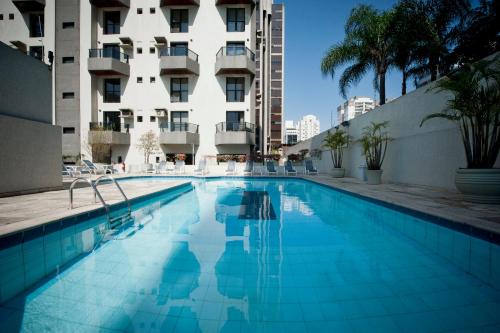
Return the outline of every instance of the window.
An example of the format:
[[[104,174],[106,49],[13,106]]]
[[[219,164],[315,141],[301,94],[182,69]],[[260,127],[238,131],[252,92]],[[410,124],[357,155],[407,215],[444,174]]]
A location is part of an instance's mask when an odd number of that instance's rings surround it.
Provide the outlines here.
[[[142,8],[137,8],[137,14],[139,14],[139,15],[143,13],[143,12]]]
[[[29,51],[29,55],[33,57],[42,61],[43,59],[43,46],[30,46]]]
[[[172,78],[171,81],[171,102],[187,102],[188,100],[188,79],[186,78]]]
[[[75,134],[75,128],[73,127],[63,127],[63,134]]]
[[[43,37],[44,35],[44,14],[30,14],[29,17],[29,31],[30,37]]]
[[[172,33],[187,32],[188,32],[188,10],[186,9],[172,9],[171,12],[171,18],[170,22],[171,30]]]
[[[142,54],[142,48],[139,48],[139,46],[136,50],[137,54]]]
[[[62,59],[62,63],[65,64],[70,63],[74,63],[74,57],[63,57]]]
[[[62,98],[65,99],[74,99],[75,95],[74,92],[63,92],[62,94]]]
[[[226,54],[226,55],[233,56],[240,55],[244,55],[246,50],[245,51],[245,46],[244,42],[227,42],[226,47],[227,47]]]
[[[155,9],[156,8],[152,7],[150,9],[150,14],[155,14]]]
[[[155,77],[150,77],[150,83],[155,83]]]
[[[150,47],[149,50],[150,54],[154,54],[155,52],[155,48],[154,47]]]
[[[107,12],[104,12],[104,34],[119,34],[120,32],[120,11],[111,11]]]
[[[235,78],[231,77],[227,77],[229,78],[226,78],[226,101],[229,102],[244,102],[245,79],[242,77]]]
[[[141,116],[137,116],[137,122],[143,122],[143,117]]]
[[[9,15],[9,20],[14,20],[14,15],[15,14],[11,13]]]
[[[3,20],[4,17],[3,14],[0,14],[0,20]]]
[[[120,79],[105,79],[104,82],[104,102],[107,103],[119,103],[120,101],[121,92],[120,85]]]
[[[137,83],[142,83],[143,82],[143,78],[141,77],[137,77]]]
[[[188,43],[186,42],[177,42],[173,43],[170,43],[171,51],[171,56],[187,56],[188,54]]]
[[[62,24],[62,28],[65,29],[73,29],[75,26],[74,22],[63,22]]]
[[[150,116],[150,122],[156,122],[156,117],[154,116]]]
[[[245,31],[245,9],[243,8],[227,8],[227,31],[230,32],[241,32]]]

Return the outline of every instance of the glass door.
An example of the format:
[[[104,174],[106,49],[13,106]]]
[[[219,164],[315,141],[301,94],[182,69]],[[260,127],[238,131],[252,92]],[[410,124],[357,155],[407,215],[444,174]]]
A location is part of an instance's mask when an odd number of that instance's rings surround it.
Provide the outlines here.
[[[244,126],[244,112],[242,111],[227,111],[226,114],[226,130],[229,131],[238,131],[242,130],[242,126]]]
[[[107,130],[113,130],[111,131],[121,132],[121,127],[120,112],[118,111],[104,111],[103,114],[103,127]]]
[[[188,125],[188,112],[186,111],[172,111],[171,114],[171,131],[187,131]]]

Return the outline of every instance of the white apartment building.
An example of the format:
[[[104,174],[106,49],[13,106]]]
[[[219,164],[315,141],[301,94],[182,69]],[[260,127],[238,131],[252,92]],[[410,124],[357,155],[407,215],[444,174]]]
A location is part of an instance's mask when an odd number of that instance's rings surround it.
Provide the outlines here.
[[[299,140],[299,131],[297,127],[294,123],[293,121],[288,120],[286,121],[285,122],[285,144],[289,145],[293,145],[297,143]]]
[[[320,133],[320,121],[313,115],[306,115],[298,122],[299,140],[299,141],[303,141],[308,139]]]
[[[365,113],[375,108],[375,102],[372,98],[366,97],[362,97],[354,96],[342,104],[337,107],[337,123],[339,124],[343,122],[354,118],[355,117]]]
[[[3,0],[0,4],[0,41],[25,52],[31,53],[48,63],[50,50],[54,52],[54,123],[63,127],[63,161],[74,162],[82,156],[103,162],[143,163],[143,154],[137,145],[141,136],[150,130],[157,136],[158,148],[149,162],[172,159],[179,153],[185,154],[188,165],[201,158],[215,157],[220,154],[248,154],[257,150],[267,153],[266,141],[257,138],[268,133],[271,116],[271,56],[272,0],[64,0]],[[256,80],[260,83],[261,94],[256,97]],[[256,100],[259,104],[258,115],[256,109]]]

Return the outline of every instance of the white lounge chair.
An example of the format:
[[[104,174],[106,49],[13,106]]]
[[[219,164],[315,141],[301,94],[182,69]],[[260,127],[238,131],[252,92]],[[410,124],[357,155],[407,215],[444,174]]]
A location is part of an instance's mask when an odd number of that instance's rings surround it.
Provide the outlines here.
[[[317,175],[318,173],[317,169],[315,169],[313,164],[312,160],[306,160],[305,163],[305,171],[307,175]]]
[[[226,175],[235,175],[236,173],[236,165],[235,161],[231,160],[227,162],[229,163],[228,164],[227,167],[225,171]]]
[[[197,168],[194,170],[194,174],[197,175],[203,175],[207,173],[206,166],[206,160],[204,159],[202,159],[199,163]]]
[[[156,168],[156,172],[157,174],[166,173],[167,166],[167,162],[165,161],[160,161]]]
[[[103,165],[97,166],[99,165],[95,164],[89,160],[82,160],[82,161],[84,165],[82,169],[82,173],[84,171],[93,174],[97,175],[98,174],[102,174],[113,173],[113,169],[111,165]]]
[[[286,161],[284,171],[285,169],[285,175],[296,175],[297,173],[297,172],[294,168],[291,161],[287,160],[289,161]]]
[[[185,162],[180,160],[176,160],[175,165],[174,173],[177,174],[184,174],[185,172]]]
[[[251,160],[247,160],[245,166],[244,170],[243,171],[243,175],[253,175],[254,168],[253,161]]]
[[[175,171],[175,166],[173,162],[166,162],[166,167],[165,172],[168,173],[174,173]]]
[[[273,161],[270,160],[266,162],[266,170],[268,175],[277,175],[277,171],[276,169]]]

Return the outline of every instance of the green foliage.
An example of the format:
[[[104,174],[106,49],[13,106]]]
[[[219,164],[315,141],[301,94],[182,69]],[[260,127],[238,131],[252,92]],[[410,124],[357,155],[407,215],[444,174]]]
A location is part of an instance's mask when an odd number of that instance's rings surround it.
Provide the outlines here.
[[[362,145],[363,154],[365,158],[368,170],[380,170],[384,161],[387,149],[388,142],[392,140],[388,135],[386,129],[389,123],[390,122],[386,121],[381,123],[376,123],[372,122],[369,126],[365,127],[362,137],[357,141]]]
[[[332,161],[334,168],[341,168],[342,166],[343,153],[343,149],[349,142],[350,138],[346,132],[342,130],[338,130],[333,133],[329,131],[325,137],[323,141],[323,147],[329,149],[331,153]]]
[[[440,118],[455,122],[459,127],[466,155],[468,168],[492,168],[498,156],[500,149],[500,70],[498,70],[498,55],[494,60],[488,61],[484,60],[473,64],[466,64],[460,70],[437,82],[433,90],[450,92],[453,96],[447,103],[446,107],[442,112],[429,115],[422,120],[421,127],[428,119]]]

